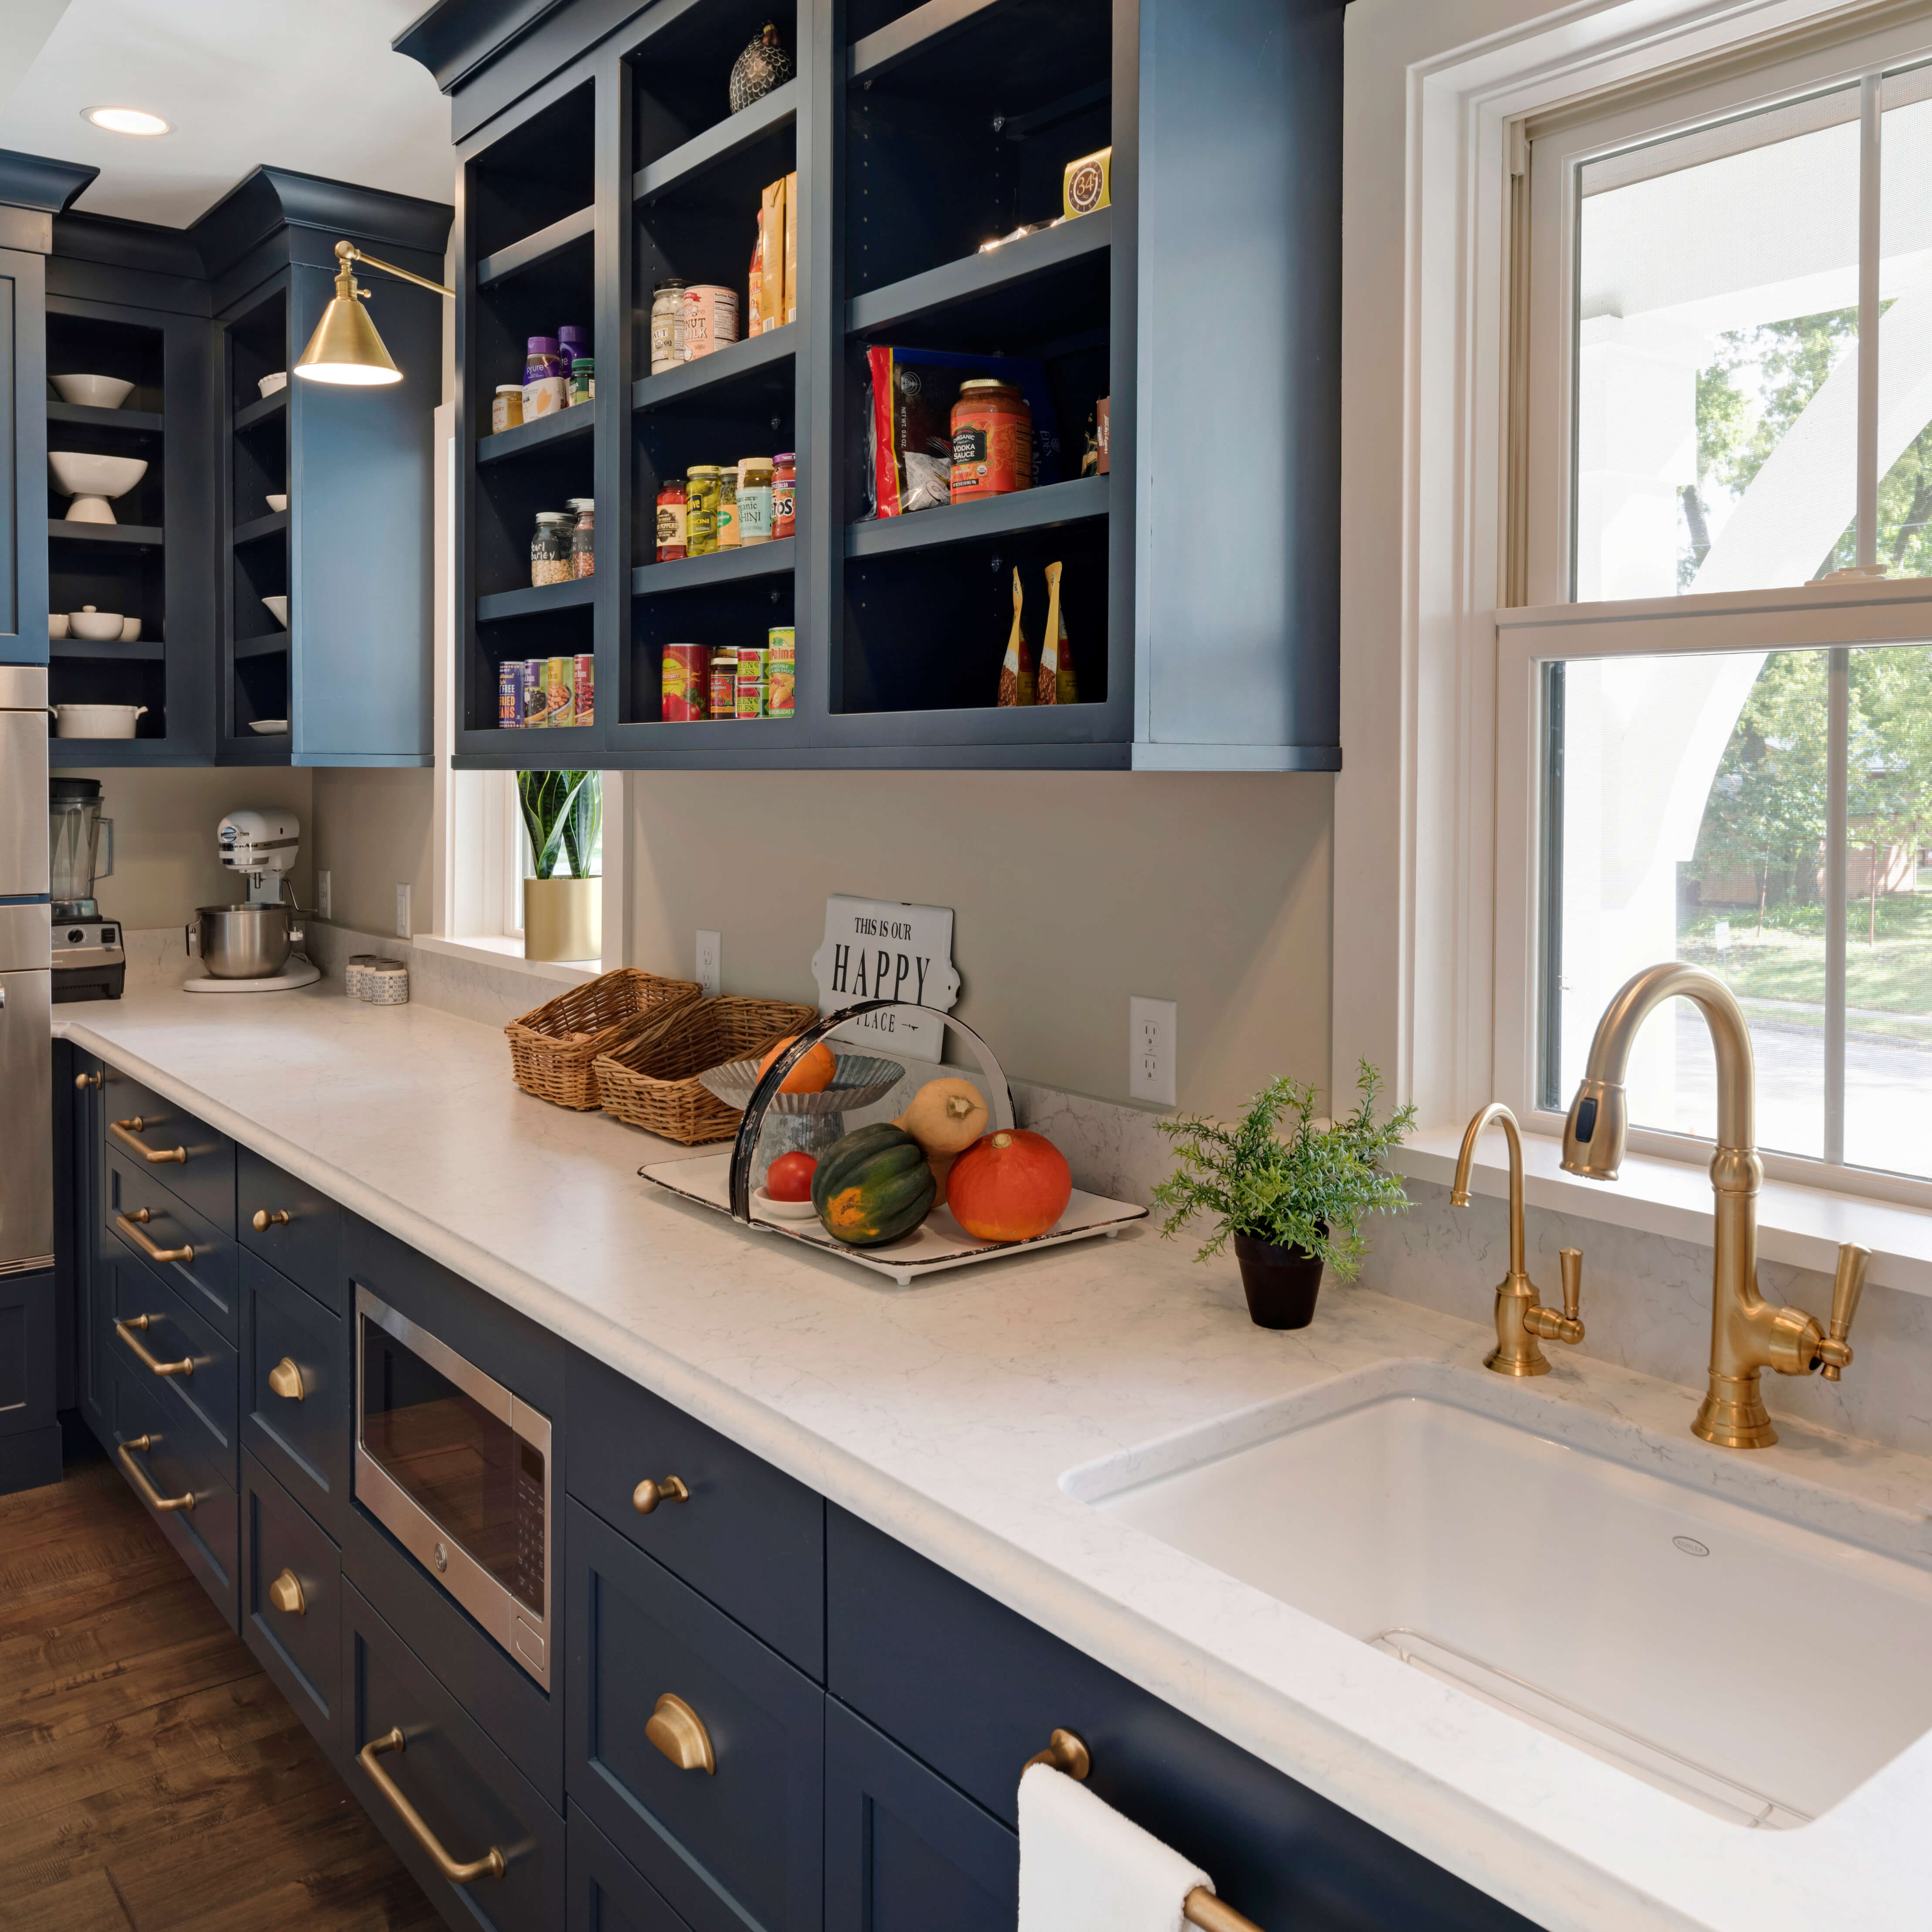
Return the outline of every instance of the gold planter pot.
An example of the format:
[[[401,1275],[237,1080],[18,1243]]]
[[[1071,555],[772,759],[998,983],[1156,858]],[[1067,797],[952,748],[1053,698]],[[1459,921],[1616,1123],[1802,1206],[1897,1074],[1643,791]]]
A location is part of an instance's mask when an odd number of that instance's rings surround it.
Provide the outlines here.
[[[598,962],[602,956],[602,879],[563,876],[545,880],[526,879],[524,883],[525,956],[530,960],[553,962]]]

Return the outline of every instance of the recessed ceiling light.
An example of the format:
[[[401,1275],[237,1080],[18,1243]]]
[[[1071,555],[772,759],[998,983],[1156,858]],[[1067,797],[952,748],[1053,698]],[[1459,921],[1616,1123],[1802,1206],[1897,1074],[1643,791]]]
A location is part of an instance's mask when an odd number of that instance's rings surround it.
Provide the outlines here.
[[[159,136],[171,131],[170,124],[160,117],[137,109],[112,106],[98,106],[83,110],[82,118],[98,127],[110,131],[136,136]]]

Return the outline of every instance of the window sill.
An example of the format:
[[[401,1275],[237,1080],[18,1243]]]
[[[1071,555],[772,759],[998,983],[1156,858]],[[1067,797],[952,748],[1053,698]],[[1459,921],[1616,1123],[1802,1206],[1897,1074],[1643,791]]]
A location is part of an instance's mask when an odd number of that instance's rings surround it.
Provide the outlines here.
[[[1832,1274],[1839,1243],[1855,1240],[1873,1251],[1870,1280],[1898,1292],[1932,1298],[1932,1214],[1883,1202],[1767,1178],[1759,1197],[1759,1250],[1761,1258]],[[1530,1205],[1708,1247],[1712,1242],[1712,1195],[1706,1168],[1648,1155],[1627,1154],[1616,1184],[1595,1183],[1562,1171],[1560,1140],[1526,1132],[1522,1136],[1526,1199]],[[1394,1153],[1391,1164],[1407,1177],[1451,1185],[1462,1137],[1460,1129],[1440,1128],[1420,1132]],[[1472,1190],[1487,1197],[1506,1198],[1509,1174],[1502,1138],[1486,1136],[1472,1167]]]
[[[409,943],[424,951],[508,970],[527,976],[566,986],[583,984],[598,976],[604,969],[600,962],[566,962],[531,961],[524,957],[522,940],[506,936],[482,935],[457,938],[418,934]]]

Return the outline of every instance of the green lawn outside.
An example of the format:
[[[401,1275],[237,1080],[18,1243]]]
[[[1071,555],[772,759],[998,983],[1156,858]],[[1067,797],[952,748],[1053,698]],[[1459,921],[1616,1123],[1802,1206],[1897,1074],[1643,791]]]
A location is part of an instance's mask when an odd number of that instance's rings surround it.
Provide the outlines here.
[[[1726,911],[1704,907],[1679,920],[1678,957],[1719,973],[1741,999],[1822,1003],[1825,991],[1825,956],[1822,912],[1817,908],[1781,909],[1760,936],[1754,909]],[[1926,1030],[1886,1028],[1915,1037],[1932,1036],[1932,893],[1922,892],[1880,898],[1876,945],[1867,942],[1867,910],[1862,902],[1851,908],[1846,953],[1847,1005],[1922,1018]],[[1732,944],[1722,954],[1712,941],[1715,925],[1728,918]]]

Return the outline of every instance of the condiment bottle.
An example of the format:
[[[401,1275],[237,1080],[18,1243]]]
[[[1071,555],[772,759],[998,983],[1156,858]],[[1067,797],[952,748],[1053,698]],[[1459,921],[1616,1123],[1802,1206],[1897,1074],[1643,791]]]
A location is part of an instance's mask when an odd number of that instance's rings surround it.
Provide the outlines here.
[[[520,384],[498,385],[492,403],[492,434],[497,434],[520,426],[523,422],[523,392]]]
[[[722,469],[720,473],[717,526],[717,547],[720,550],[740,547],[741,533],[738,508],[738,472],[734,466]]]
[[[722,719],[736,717],[738,655],[736,647],[714,649],[710,666],[710,714],[713,718]]]
[[[664,372],[685,361],[684,346],[685,280],[672,277],[655,284],[650,316],[650,372],[653,376]]]
[[[796,453],[783,452],[773,458],[772,536],[775,539],[792,537],[795,534],[796,486]]]
[[[686,484],[672,481],[660,488],[656,496],[656,560],[660,562],[683,559],[687,554],[686,538],[687,493]]]
[[[770,458],[748,457],[740,460],[736,502],[740,543],[745,547],[770,542],[773,534],[773,466]]]
[[[572,526],[574,520],[568,512],[538,512],[531,548],[531,580],[533,586],[542,586],[568,581],[572,578]]]
[[[982,377],[964,382],[952,412],[951,499],[955,502],[1028,488],[1034,484],[1031,412],[1023,394],[1014,386]]]
[[[568,379],[578,358],[588,358],[589,349],[586,332],[578,326],[565,326],[558,330],[558,352],[564,366],[564,373]]]
[[[595,574],[594,498],[582,497],[567,500],[569,508],[574,513],[576,519],[572,536],[571,556],[573,578],[584,578]]]
[[[717,549],[720,472],[716,466],[692,465],[687,472],[686,506],[686,541],[688,556],[694,558],[712,553]]]
[[[526,362],[523,390],[523,416],[526,423],[560,411],[566,406],[566,382],[562,364],[554,338],[534,336],[527,340]]]
[[[567,382],[568,406],[573,407],[594,401],[595,394],[594,358],[588,356],[580,356],[573,361]]]

